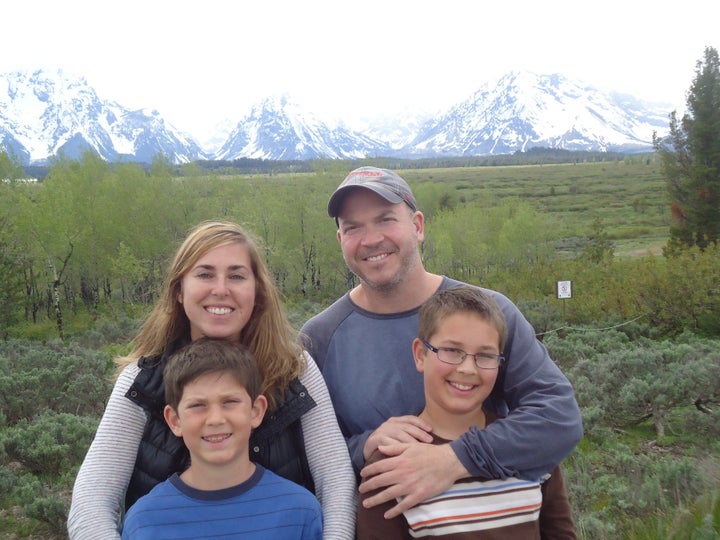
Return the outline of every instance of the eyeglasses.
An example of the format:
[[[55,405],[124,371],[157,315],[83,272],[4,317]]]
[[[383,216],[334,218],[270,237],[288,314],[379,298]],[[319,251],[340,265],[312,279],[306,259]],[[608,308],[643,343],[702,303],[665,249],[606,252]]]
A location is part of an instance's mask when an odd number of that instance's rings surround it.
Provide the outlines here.
[[[439,347],[435,347],[426,341],[422,341],[427,348],[435,353],[441,362],[454,365],[458,365],[463,363],[466,357],[472,356],[478,369],[497,369],[501,363],[505,360],[504,356],[488,353],[481,353],[471,354],[456,348]]]

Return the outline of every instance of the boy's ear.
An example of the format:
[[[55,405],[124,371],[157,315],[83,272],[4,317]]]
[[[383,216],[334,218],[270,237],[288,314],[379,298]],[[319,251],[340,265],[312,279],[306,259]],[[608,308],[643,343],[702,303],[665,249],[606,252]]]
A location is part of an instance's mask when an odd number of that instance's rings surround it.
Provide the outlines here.
[[[423,374],[424,370],[424,365],[425,355],[427,351],[426,347],[423,343],[419,338],[415,338],[412,345],[413,354],[417,371]]]
[[[166,405],[164,409],[164,417],[166,422],[174,435],[178,437],[182,437],[182,431],[177,413],[170,405]]]
[[[266,397],[263,395],[259,395],[255,400],[252,406],[251,415],[251,428],[257,428],[261,424],[265,414],[267,410],[268,404]]]

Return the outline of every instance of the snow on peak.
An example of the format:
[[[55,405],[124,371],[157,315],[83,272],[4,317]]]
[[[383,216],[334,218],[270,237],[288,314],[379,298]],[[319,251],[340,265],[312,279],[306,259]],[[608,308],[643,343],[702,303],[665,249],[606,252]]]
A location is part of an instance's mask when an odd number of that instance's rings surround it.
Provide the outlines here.
[[[285,160],[325,158],[340,159],[385,156],[401,157],[470,156],[507,153],[539,146],[577,150],[647,151],[652,148],[652,132],[666,132],[671,107],[664,104],[649,104],[632,96],[603,91],[559,74],[542,75],[526,71],[510,71],[495,81],[482,85],[472,95],[443,112],[400,111],[391,118],[373,118],[351,130],[341,120],[328,125],[286,93],[269,96],[258,102],[244,118],[218,127],[218,133],[205,135],[205,150],[189,135],[180,132],[164,120],[158,111],[150,109],[127,109],[115,102],[101,100],[84,78],[63,71],[37,71],[0,74],[0,144],[28,163],[43,162],[61,153],[73,158],[91,149],[107,160],[130,159],[150,162],[155,154],[161,153],[178,162],[211,158],[222,159],[255,158]]]

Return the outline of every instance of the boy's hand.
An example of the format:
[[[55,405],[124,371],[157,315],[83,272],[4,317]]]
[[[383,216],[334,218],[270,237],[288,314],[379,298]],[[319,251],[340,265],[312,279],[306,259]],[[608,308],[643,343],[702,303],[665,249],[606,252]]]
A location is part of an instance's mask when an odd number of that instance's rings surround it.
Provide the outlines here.
[[[448,489],[457,479],[468,477],[469,473],[460,462],[449,444],[435,445],[417,443],[405,444],[380,445],[379,450],[388,457],[367,466],[361,471],[362,482],[359,489],[362,494],[383,488],[383,490],[364,500],[363,504],[367,509],[399,497],[401,501],[383,515],[387,519],[394,518],[407,509],[430,497],[437,495]]]
[[[425,442],[426,443],[432,442],[432,437],[429,432],[433,429],[431,425],[415,416],[409,415],[398,417],[392,417],[379,426],[368,438],[363,449],[363,455],[366,462],[374,451],[381,445],[385,446],[400,443]]]

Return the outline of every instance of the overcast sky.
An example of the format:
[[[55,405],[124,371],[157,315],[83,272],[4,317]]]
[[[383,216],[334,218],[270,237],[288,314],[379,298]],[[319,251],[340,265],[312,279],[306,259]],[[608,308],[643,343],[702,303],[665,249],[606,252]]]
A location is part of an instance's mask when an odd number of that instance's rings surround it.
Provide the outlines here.
[[[483,84],[515,69],[544,74],[558,73],[602,88],[629,92],[642,99],[671,103],[680,110],[706,45],[720,50],[720,3],[716,0],[685,0],[679,3],[644,0],[569,1],[395,0],[202,0],[103,0],[21,0],[2,5],[0,72],[59,68],[68,73],[85,77],[103,99],[115,100],[127,108],[153,107],[175,126],[198,135],[226,117],[237,122],[260,98],[286,92],[321,118],[340,117],[351,123],[362,117],[407,109],[442,110],[469,96]]]

